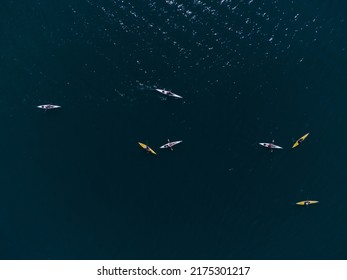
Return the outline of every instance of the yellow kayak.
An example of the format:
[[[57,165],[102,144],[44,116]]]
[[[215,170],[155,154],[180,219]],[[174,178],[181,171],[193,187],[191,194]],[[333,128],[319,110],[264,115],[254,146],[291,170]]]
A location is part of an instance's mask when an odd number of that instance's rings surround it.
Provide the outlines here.
[[[302,142],[308,137],[309,133],[306,134],[298,139],[294,144],[292,147],[293,148],[294,148],[300,145],[301,143]]]
[[[140,142],[137,143],[142,147],[142,148],[151,153],[155,155],[157,155],[156,152],[147,145]]]
[[[320,201],[307,200],[306,201],[302,201],[295,203],[298,205],[304,206],[312,204],[315,204],[319,202]]]

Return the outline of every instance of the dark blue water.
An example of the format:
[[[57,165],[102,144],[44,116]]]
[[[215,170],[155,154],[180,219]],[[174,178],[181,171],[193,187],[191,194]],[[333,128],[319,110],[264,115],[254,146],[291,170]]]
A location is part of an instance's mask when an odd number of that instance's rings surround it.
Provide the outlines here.
[[[0,259],[346,259],[347,231],[346,145],[347,67],[347,3],[343,1],[265,1],[149,0],[145,1],[97,0],[65,1],[8,1],[3,4],[0,13],[0,126],[2,130],[0,192]],[[154,88],[165,88],[183,96],[183,100],[170,99],[156,92]],[[271,152],[259,146],[257,142],[269,142],[273,140],[285,150]],[[46,103],[60,104],[62,110],[41,112],[35,106]],[[158,149],[168,140],[184,140],[174,151]],[[137,141],[146,143],[158,152],[158,157],[148,154],[138,146]],[[294,140],[308,132],[310,136],[298,149],[291,149]],[[305,199],[320,200],[318,205],[299,207],[294,204]]]

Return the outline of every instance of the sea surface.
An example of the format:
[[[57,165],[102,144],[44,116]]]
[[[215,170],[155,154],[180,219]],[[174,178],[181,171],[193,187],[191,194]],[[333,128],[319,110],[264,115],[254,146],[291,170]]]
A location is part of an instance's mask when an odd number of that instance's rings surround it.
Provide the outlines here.
[[[0,101],[1,154],[0,163],[0,259],[347,259],[347,2],[340,0],[123,0],[84,0],[74,1],[4,0],[0,10]],[[257,143],[273,141],[285,149],[271,152]],[[62,105],[59,111],[42,111],[35,106],[48,103]],[[154,90],[163,87],[185,98],[179,99],[169,98]],[[172,150],[158,149],[168,140],[184,140]],[[318,200],[319,204],[305,207],[295,206],[296,202],[307,199]],[[309,132],[309,136],[297,149],[290,149],[295,140]],[[157,152],[157,156],[149,154],[136,143],[146,143]]]

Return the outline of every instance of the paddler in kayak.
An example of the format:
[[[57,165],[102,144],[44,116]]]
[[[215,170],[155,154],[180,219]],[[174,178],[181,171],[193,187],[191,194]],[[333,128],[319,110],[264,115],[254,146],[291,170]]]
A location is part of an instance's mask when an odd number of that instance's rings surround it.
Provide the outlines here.
[[[298,146],[308,137],[309,133],[306,134],[298,139],[294,144],[292,147],[293,148],[297,147]]]
[[[273,152],[274,144],[273,146],[274,140],[273,138],[272,143],[269,143],[268,148],[270,148],[270,152]]]
[[[155,151],[151,149],[148,145],[144,144],[145,143],[138,142],[138,143],[140,146],[142,148],[148,152],[152,153],[152,154],[156,155]]]
[[[170,141],[168,138],[167,141],[168,142],[167,145],[171,150],[172,151],[173,151],[172,144],[171,146]]]

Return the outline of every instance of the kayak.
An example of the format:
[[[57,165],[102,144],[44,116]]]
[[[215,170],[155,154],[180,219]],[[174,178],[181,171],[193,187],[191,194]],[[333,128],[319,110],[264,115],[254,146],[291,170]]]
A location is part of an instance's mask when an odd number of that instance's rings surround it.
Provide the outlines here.
[[[298,146],[308,137],[309,133],[306,134],[298,139],[294,144],[292,147],[293,148],[297,147]]]
[[[270,143],[259,143],[260,145],[266,147],[266,148],[275,149],[283,149],[283,148],[277,145]]]
[[[151,153],[155,155],[156,155],[156,152],[147,145],[140,142],[137,143],[142,147],[142,148]]]
[[[319,201],[307,200],[305,201],[301,201],[296,203],[297,205],[304,206],[312,204],[316,204],[320,202]]]
[[[36,107],[38,108],[47,110],[51,109],[55,109],[60,108],[62,107],[58,105],[46,104],[44,105],[40,105]]]
[[[173,93],[173,92],[161,89],[157,89],[155,90],[165,95],[178,98],[184,98],[181,96]]]
[[[168,142],[168,143],[161,146],[159,147],[162,148],[171,148],[176,145],[184,141],[179,140],[181,141],[176,141]]]

